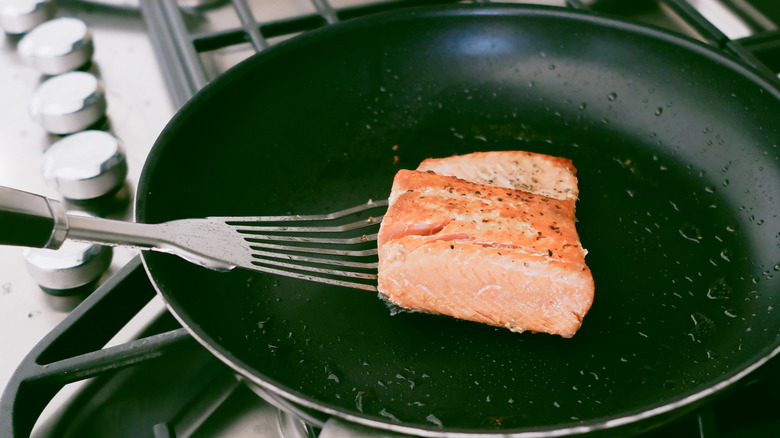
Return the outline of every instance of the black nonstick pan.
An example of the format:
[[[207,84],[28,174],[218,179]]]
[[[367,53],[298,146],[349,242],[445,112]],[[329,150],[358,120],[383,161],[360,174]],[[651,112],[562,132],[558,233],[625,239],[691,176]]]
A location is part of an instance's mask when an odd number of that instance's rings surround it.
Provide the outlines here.
[[[394,311],[374,294],[245,271],[213,272],[164,254],[144,254],[148,273],[177,318],[212,352],[254,385],[312,414],[412,434],[434,436],[478,434],[519,436],[562,435],[642,426],[644,420],[670,417],[721,391],[777,353],[780,345],[780,90],[755,72],[699,43],[650,28],[567,10],[537,7],[457,6],[395,12],[327,27],[284,42],[243,63],[211,83],[176,115],[152,149],[138,190],[137,221],[153,223],[180,218],[329,212],[387,196],[395,172],[416,167],[422,159],[483,150],[528,150],[571,158],[579,173],[578,226],[596,284],[595,302],[580,331],[571,339],[508,330],[432,315]]]

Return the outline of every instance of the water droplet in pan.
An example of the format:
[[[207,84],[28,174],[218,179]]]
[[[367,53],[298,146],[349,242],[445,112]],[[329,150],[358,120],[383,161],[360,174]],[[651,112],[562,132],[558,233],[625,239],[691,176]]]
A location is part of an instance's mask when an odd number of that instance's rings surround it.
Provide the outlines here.
[[[719,278],[712,283],[708,289],[707,296],[710,299],[726,299],[730,298],[733,294],[733,287],[729,284],[725,278]]]
[[[396,416],[385,409],[383,408],[379,413],[380,415],[393,421],[400,422],[400,421]]]
[[[363,395],[366,393],[363,391],[358,391],[358,392],[355,399],[356,408],[359,412],[363,413]]]
[[[703,238],[699,229],[697,226],[690,224],[684,224],[679,230],[680,235],[686,239],[694,242],[699,243],[702,238]]]
[[[434,415],[432,414],[431,414],[426,417],[427,421],[433,424],[437,427],[439,428],[443,428],[443,424],[441,420]]]
[[[694,326],[689,334],[694,341],[700,342],[704,339],[711,337],[714,333],[716,329],[715,322],[703,314],[699,313],[695,313],[690,315],[694,325]]]

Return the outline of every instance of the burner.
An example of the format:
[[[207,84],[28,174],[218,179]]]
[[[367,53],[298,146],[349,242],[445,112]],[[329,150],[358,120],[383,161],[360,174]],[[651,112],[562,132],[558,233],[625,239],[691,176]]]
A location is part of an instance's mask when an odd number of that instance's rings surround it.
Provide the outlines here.
[[[2,436],[24,436],[35,420],[36,412],[66,383],[79,382],[62,405],[37,424],[34,433],[35,437],[137,437],[141,436],[182,437],[257,436],[263,438],[302,438],[316,436],[316,430],[296,417],[287,414],[262,399],[228,368],[193,340],[168,312],[164,312],[138,335],[139,340],[103,349],[98,347],[112,336],[154,296],[154,291],[137,257],[94,293],[36,348],[21,365],[3,396],[3,424],[14,429],[4,431]]]

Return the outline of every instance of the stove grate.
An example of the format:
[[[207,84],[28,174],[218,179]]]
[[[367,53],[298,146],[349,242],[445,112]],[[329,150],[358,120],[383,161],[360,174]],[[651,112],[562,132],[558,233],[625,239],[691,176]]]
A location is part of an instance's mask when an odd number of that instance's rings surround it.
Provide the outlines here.
[[[231,0],[228,5],[239,21],[229,29],[199,29],[197,24],[188,26],[189,15],[186,9],[180,8],[175,0],[141,1],[142,12],[175,105],[179,108],[199,90],[225,70],[212,68],[203,59],[207,54],[222,50],[239,51],[236,62],[271,46],[277,41],[330,24],[380,12],[420,5],[455,3],[455,0],[391,0],[337,8],[332,5],[336,0],[311,0],[312,10],[280,18],[257,19],[257,14],[247,0]],[[731,2],[733,17],[751,29],[752,35],[732,40],[686,0],[649,0],[630,2],[603,0],[563,0],[562,4],[568,7],[619,16],[630,19],[649,11],[659,10],[679,21],[696,37],[715,47],[740,58],[780,84],[780,61],[780,33],[777,29],[780,21],[780,8],[754,0],[756,7],[747,2]],[[470,0],[474,3],[489,3],[483,0]]]

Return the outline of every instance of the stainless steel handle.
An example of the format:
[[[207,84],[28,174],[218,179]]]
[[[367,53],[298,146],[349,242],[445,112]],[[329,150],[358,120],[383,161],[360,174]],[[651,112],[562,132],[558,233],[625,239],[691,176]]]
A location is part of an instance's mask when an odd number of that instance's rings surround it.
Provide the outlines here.
[[[71,215],[69,219],[68,239],[76,241],[95,243],[110,246],[118,246],[146,250],[167,251],[165,247],[169,240],[165,224],[155,225],[84,216]]]
[[[47,198],[43,196],[15,189],[0,186],[0,244],[54,249],[59,248],[65,239],[68,228],[68,217],[64,207],[59,201]]]
[[[0,245],[8,245],[55,249],[59,248],[66,239],[110,246],[120,246],[141,249],[152,249],[162,251],[169,251],[171,235],[166,224],[154,225],[67,214],[63,204],[56,200],[16,189],[0,186]]]

